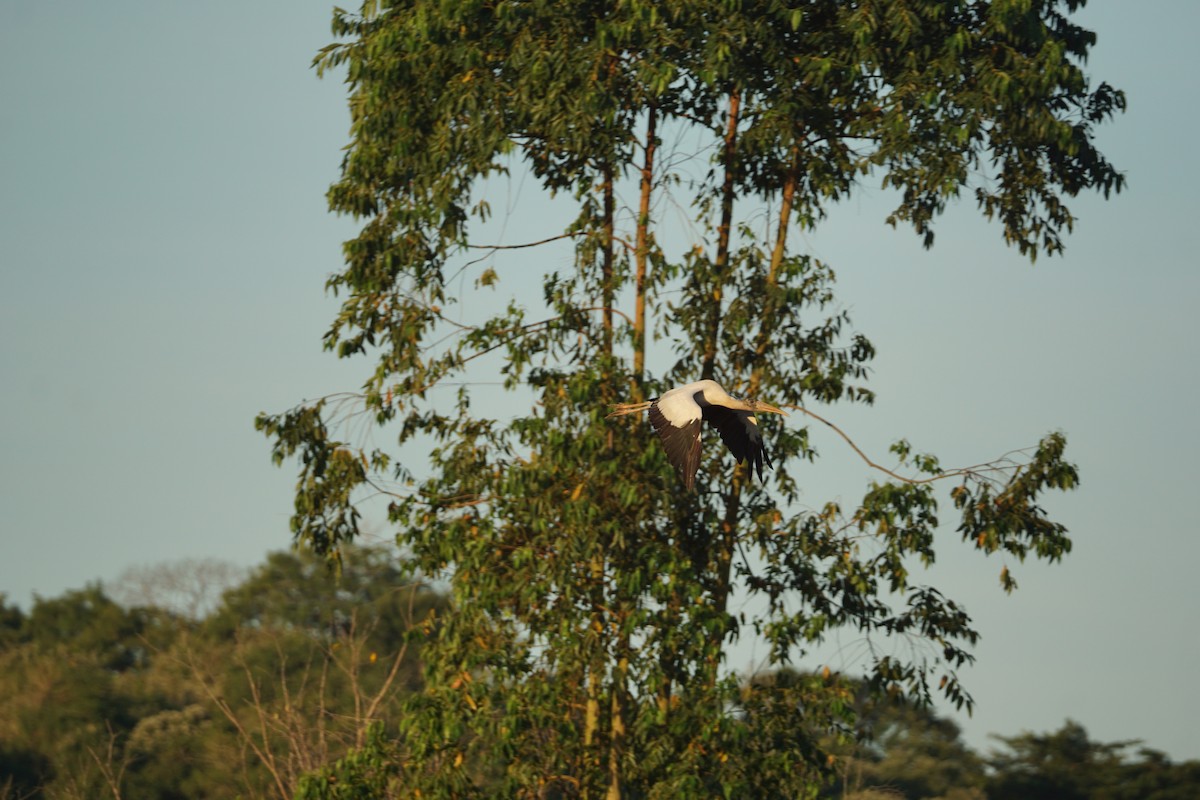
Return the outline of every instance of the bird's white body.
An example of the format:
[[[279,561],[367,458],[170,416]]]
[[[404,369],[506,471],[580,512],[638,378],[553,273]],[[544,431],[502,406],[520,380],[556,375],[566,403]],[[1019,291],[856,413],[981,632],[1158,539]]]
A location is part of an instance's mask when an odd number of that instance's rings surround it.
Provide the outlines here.
[[[661,395],[654,403],[665,418],[677,427],[702,419],[703,407],[696,395],[700,395],[707,405],[712,405],[719,399],[718,392],[726,399],[730,397],[714,380],[702,380],[671,389]],[[708,398],[712,393],[712,401]]]
[[[651,424],[661,440],[669,460],[675,466],[688,489],[693,487],[699,464],[702,422],[706,421],[718,430],[723,441],[739,463],[748,461],[752,469],[756,468],[761,480],[763,463],[770,467],[771,463],[764,449],[755,414],[760,411],[787,415],[782,410],[761,402],[745,401],[733,398],[714,380],[701,380],[668,390],[659,397],[648,402],[618,405],[610,417],[648,410]]]

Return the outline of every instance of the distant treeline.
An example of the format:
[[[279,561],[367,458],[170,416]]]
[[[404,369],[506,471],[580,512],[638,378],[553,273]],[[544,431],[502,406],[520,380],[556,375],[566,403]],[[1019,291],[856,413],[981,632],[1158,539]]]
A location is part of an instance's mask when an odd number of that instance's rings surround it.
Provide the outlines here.
[[[390,735],[404,700],[420,689],[420,625],[447,602],[436,591],[407,579],[389,550],[359,549],[349,552],[340,578],[334,578],[321,561],[295,553],[278,553],[247,574],[219,562],[195,562],[131,571],[109,589],[94,585],[53,598],[37,598],[28,613],[0,598],[0,798],[163,798],[294,797],[351,750]],[[827,742],[837,778],[820,793],[829,798],[942,798],[946,800],[1100,798],[1107,800],[1189,800],[1200,796],[1200,761],[1177,763],[1134,742],[1102,743],[1091,741],[1082,725],[1069,721],[1057,732],[1000,738],[997,750],[984,756],[965,746],[955,723],[909,705],[865,705],[859,708],[859,742]],[[754,680],[786,681],[796,676],[782,672]]]

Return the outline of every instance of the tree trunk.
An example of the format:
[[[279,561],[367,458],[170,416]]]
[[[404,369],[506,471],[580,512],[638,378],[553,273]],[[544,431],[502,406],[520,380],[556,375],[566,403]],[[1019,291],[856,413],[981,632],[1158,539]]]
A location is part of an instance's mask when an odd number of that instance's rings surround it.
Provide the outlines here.
[[[642,386],[644,381],[646,337],[646,287],[651,201],[654,185],[653,181],[654,159],[657,147],[656,133],[657,119],[656,107],[649,105],[644,151],[644,161],[641,174],[640,201],[636,232],[635,259],[635,305],[633,369],[636,384],[635,391],[640,399],[644,392]]]
[[[723,307],[723,290],[729,264],[729,251],[735,195],[737,127],[740,107],[740,92],[735,88],[730,94],[726,130],[724,138],[722,159],[725,172],[721,195],[721,218],[718,227],[717,253],[713,266],[713,288],[708,327],[705,338],[701,375],[702,379],[714,379],[721,319]]]
[[[613,353],[613,309],[615,305],[614,274],[614,204],[613,171],[611,164],[606,164],[603,169],[602,184],[603,201],[602,238],[603,247],[601,271],[603,319],[603,353],[611,359]]]

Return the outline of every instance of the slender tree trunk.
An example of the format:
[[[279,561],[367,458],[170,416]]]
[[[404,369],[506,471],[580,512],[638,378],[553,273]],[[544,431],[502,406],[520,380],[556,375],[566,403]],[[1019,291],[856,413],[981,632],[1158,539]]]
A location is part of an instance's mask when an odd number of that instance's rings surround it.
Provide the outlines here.
[[[718,237],[716,257],[713,266],[713,287],[708,328],[706,332],[701,377],[705,379],[714,379],[723,304],[723,291],[729,264],[729,255],[733,210],[735,197],[737,129],[740,106],[740,92],[735,88],[729,96],[728,117],[724,139],[722,160],[724,169],[724,178],[721,193],[721,217],[718,227]]]
[[[610,360],[614,352],[614,333],[613,310],[615,306],[614,254],[614,225],[615,209],[613,167],[607,162],[602,169],[601,184],[603,215],[601,222],[602,242],[601,265],[602,326],[603,330],[602,353]],[[603,647],[597,644],[588,668],[586,693],[582,763],[579,767],[579,775],[583,778],[601,761],[597,749],[601,715],[601,704],[606,666]],[[598,552],[591,557],[592,603],[591,625],[597,636],[603,636],[605,629],[605,611],[604,582],[605,554]],[[582,796],[589,799],[592,795],[592,785],[585,778],[582,782]],[[609,450],[613,446],[609,436]]]
[[[582,789],[582,796],[587,800],[592,797],[592,784],[585,778],[600,761],[597,749],[601,710],[600,700],[603,690],[605,663],[603,656],[604,648],[597,643],[590,656],[587,681],[582,762],[578,768]],[[598,553],[591,558],[593,605],[591,626],[597,636],[602,636],[604,628],[603,595],[603,581],[604,557]]]
[[[737,128],[740,105],[740,92],[735,88],[730,95],[723,154],[725,174],[722,190],[721,220],[718,229],[718,245],[714,270],[714,286],[702,376],[710,379],[714,377],[723,302],[723,291],[729,268],[729,254],[733,207],[735,197]],[[731,587],[730,580],[733,551],[736,545],[737,523],[740,505],[742,469],[734,471],[733,482],[726,497],[725,515],[721,522],[714,557],[718,579],[715,603],[718,612],[725,613]],[[719,674],[720,650],[718,649],[708,664],[709,680],[715,682]]]
[[[602,763],[600,730],[601,718],[601,698],[603,694],[607,664],[604,647],[601,641],[596,641],[592,647],[588,657],[583,746],[577,771],[581,781],[581,795],[586,800],[593,797],[593,784],[588,778],[595,768]],[[603,609],[603,582],[604,557],[597,555],[592,558],[591,565],[593,576],[593,609],[591,617],[591,626],[596,636],[602,639],[605,635],[605,621]]]
[[[722,522],[718,550],[715,557],[718,576],[716,603],[718,610],[725,611],[731,588],[731,569],[733,552],[736,545],[737,520],[740,509],[740,495],[746,478],[750,473],[748,464],[741,464],[735,471],[729,492],[726,496],[726,512]],[[777,233],[765,282],[768,292],[772,294],[778,283],[778,276],[786,251],[787,232],[790,227],[795,194],[799,180],[800,152],[797,144],[793,149],[792,160],[784,180]],[[748,398],[756,397],[762,381],[761,358],[765,353],[773,331],[767,321],[771,317],[774,301],[769,294],[761,310],[763,316],[755,346],[755,352],[759,357],[751,371],[747,391]]]
[[[601,271],[603,318],[603,353],[611,359],[613,353],[613,309],[615,305],[614,268],[614,202],[613,169],[611,164],[606,164],[603,170],[602,182],[603,204],[603,213],[602,226],[603,246]]]
[[[671,700],[673,689],[672,681],[673,663],[672,659],[664,650],[659,657],[659,666],[663,676],[662,682],[657,693],[656,701],[664,726],[670,713]],[[676,595],[671,601],[670,605],[671,617],[678,618],[677,610],[679,606]]]
[[[637,399],[644,397],[646,338],[647,283],[651,242],[650,235],[650,214],[654,185],[654,161],[657,148],[657,109],[651,104],[649,108],[643,153],[644,157],[641,172],[639,209],[636,227],[635,250],[635,307],[633,341],[634,394]],[[615,588],[611,606],[617,609],[614,621],[619,628],[614,645],[616,660],[612,672],[608,762],[609,770],[608,800],[622,800],[622,760],[625,747],[628,706],[626,700],[630,645],[629,636],[624,631],[624,618],[630,604],[620,595],[621,589]],[[611,556],[624,563],[623,553],[615,552]]]
[[[733,214],[737,191],[737,132],[740,116],[740,91],[735,88],[730,92],[722,153],[724,172],[721,190],[717,245],[710,276],[712,289],[708,316],[702,328],[703,340],[701,378],[714,379],[723,309],[724,286],[729,274]],[[712,555],[714,572],[720,577],[715,599],[722,612],[727,602],[730,568],[735,539],[737,514],[740,501],[740,491],[735,484],[732,494],[727,496],[726,514],[721,523]],[[656,697],[661,718],[665,720],[670,712],[673,684],[674,661],[671,654],[664,651],[659,657],[664,679]],[[715,683],[719,674],[721,644],[719,640],[706,661],[704,681],[710,685]],[[669,605],[667,618],[677,615],[683,604],[677,594]],[[739,470],[735,475],[735,481],[740,480]],[[643,195],[644,208],[648,209]]]
[[[793,146],[791,163],[783,185],[781,206],[779,212],[777,233],[766,278],[767,291],[772,293],[778,284],[778,275],[786,253],[787,234],[791,223],[795,194],[799,180],[801,154],[798,144]],[[768,295],[762,307],[763,320],[760,324],[758,337],[755,345],[756,361],[752,370],[747,394],[750,398],[756,396],[762,381],[762,357],[766,352],[773,332],[765,320],[770,318],[775,301],[772,295]]]
[[[633,368],[638,399],[642,396],[645,366],[646,332],[646,286],[650,241],[649,234],[651,201],[654,185],[653,177],[654,161],[657,145],[656,131],[657,121],[657,110],[651,104],[649,108],[644,150],[644,159],[641,175],[639,214],[637,222],[635,250],[635,304]]]
[[[730,487],[725,497],[725,514],[721,521],[714,559],[718,578],[715,592],[714,603],[717,610],[722,613],[726,612],[729,595],[731,591],[731,569],[733,552],[736,546],[737,522],[740,510],[740,499],[744,477],[750,471],[741,467],[749,465],[738,465],[734,472]]]
[[[625,747],[626,725],[626,681],[629,663],[628,652],[628,638],[623,636],[619,647],[624,647],[613,670],[613,677],[611,701],[611,722],[609,764],[609,784],[605,800],[622,800],[622,760]]]
[[[588,756],[590,759],[590,750],[596,742],[596,733],[598,728],[600,708],[601,674],[593,669],[588,676],[588,694],[586,704],[586,712],[584,736],[584,745],[589,751]]]

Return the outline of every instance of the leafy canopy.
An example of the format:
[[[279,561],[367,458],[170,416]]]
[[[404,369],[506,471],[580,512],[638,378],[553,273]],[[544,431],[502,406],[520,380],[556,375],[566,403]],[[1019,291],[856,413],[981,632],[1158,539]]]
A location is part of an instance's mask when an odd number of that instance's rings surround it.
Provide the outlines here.
[[[831,267],[795,248],[795,238],[866,181],[895,190],[891,225],[909,225],[931,246],[938,214],[965,191],[1023,254],[1058,253],[1074,219],[1065,202],[1083,190],[1120,191],[1124,179],[1093,145],[1094,127],[1124,109],[1124,94],[1103,83],[1094,89],[1081,67],[1096,36],[1070,21],[1081,0],[722,2],[366,1],[358,13],[334,12],[335,42],[317,56],[318,71],[345,70],[352,137],[329,206],[362,222],[329,286],[343,301],[324,343],[341,357],[368,356],[373,365],[360,390],[258,417],[279,461],[300,462],[293,530],[298,541],[332,558],[359,534],[361,499],[382,494],[411,570],[448,582],[453,608],[426,627],[426,689],[412,701],[393,745],[372,745],[389,767],[370,774],[431,796],[548,793],[619,796],[804,795],[826,768],[818,743],[849,720],[851,691],[835,674],[745,684],[724,665],[725,646],[747,633],[768,641],[772,666],[796,661],[834,630],[853,629],[873,643],[865,670],[875,690],[970,703],[956,676],[978,635],[960,603],[912,579],[911,567],[933,562],[939,486],[948,482],[962,540],[981,551],[1058,560],[1071,548],[1063,526],[1046,517],[1041,495],[1077,484],[1062,433],[1050,433],[1022,459],[949,472],[902,441],[893,450],[907,473],[890,472],[849,508],[801,497],[805,465],[817,458],[801,420],[760,419],[776,468],[765,487],[709,450],[695,493],[685,493],[645,430],[605,422],[607,406],[701,377],[788,408],[874,399],[864,382],[874,348],[836,307]],[[525,242],[501,241],[487,196],[506,181],[527,183],[571,210],[568,223]],[[540,301],[520,290],[530,272],[542,274]],[[740,613],[729,601],[736,595],[754,600]],[[681,237],[678,209],[692,220]],[[505,403],[532,407],[512,417]]]

